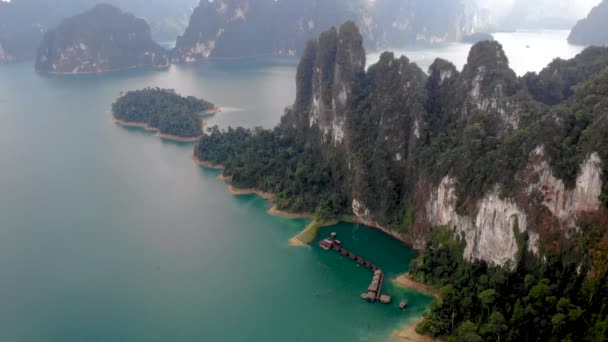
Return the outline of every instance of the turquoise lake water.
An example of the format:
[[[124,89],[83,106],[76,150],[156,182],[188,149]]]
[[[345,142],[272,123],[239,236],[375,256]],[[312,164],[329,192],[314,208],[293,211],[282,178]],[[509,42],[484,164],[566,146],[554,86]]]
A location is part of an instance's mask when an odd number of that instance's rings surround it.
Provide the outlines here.
[[[267,202],[255,196],[234,197],[227,193],[216,171],[199,168],[190,160],[193,145],[162,141],[149,133],[117,126],[111,122],[110,105],[120,92],[150,86],[171,87],[183,94],[201,96],[227,109],[210,120],[213,125],[274,126],[295,94],[295,60],[260,60],[245,62],[223,62],[174,67],[165,72],[135,71],[111,75],[68,78],[37,75],[29,62],[0,67],[0,341],[386,341],[398,327],[419,316],[431,299],[413,291],[396,289],[387,283],[386,290],[396,298],[393,305],[368,304],[358,297],[368,286],[372,273],[333,252],[288,246],[288,240],[306,226],[308,220],[289,220],[266,215]],[[413,252],[378,231],[342,224],[329,230],[337,231],[346,246],[384,268],[390,276],[406,271]],[[411,308],[403,314],[395,307],[400,299],[408,300]]]
[[[278,123],[284,108],[294,101],[296,59],[263,59],[259,60],[211,62],[187,66],[174,66],[166,71],[132,71],[102,76],[50,77],[35,74],[32,63],[0,65],[0,341],[387,341],[394,330],[419,317],[432,299],[415,291],[396,288],[388,281],[384,290],[395,298],[391,305],[369,304],[358,298],[370,283],[371,273],[336,253],[310,247],[290,247],[287,241],[307,225],[309,220],[290,220],[267,215],[268,203],[257,196],[233,197],[225,191],[225,184],[216,179],[218,172],[199,168],[190,160],[193,145],[162,141],[150,133],[116,126],[111,120],[110,104],[124,91],[151,86],[173,88],[181,94],[202,97],[226,109],[209,120],[212,126],[272,127]],[[321,230],[320,239],[335,230],[346,248],[380,266],[391,277],[406,271],[414,252],[378,231],[346,223]],[[563,32],[523,32],[497,35],[518,73],[537,70],[554,57],[570,57],[582,49],[565,44]],[[431,48],[402,50],[425,69],[436,55],[451,60],[461,67],[470,46],[458,44]],[[410,303],[404,314],[396,307],[401,299]]]

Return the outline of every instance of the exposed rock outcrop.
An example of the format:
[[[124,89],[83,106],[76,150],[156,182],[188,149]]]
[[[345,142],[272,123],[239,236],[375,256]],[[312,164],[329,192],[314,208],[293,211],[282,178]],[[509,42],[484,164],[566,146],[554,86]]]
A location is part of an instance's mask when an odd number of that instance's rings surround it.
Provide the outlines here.
[[[149,26],[143,19],[139,19],[112,6],[103,4],[95,6],[92,10],[65,20],[55,29],[48,32],[38,52],[36,64],[36,70],[40,72],[59,74],[97,73],[143,67],[165,68],[169,66],[169,54],[151,39]]]
[[[212,2],[203,0],[191,16],[190,23],[184,34],[178,38],[176,47],[173,54],[173,61],[186,63],[209,58],[239,58],[265,55],[282,56],[302,55],[307,40],[315,37],[333,25],[338,25],[348,20],[356,21],[369,49],[374,49],[379,47],[403,45],[411,42],[434,43],[458,41],[465,36],[476,32],[478,28],[476,20],[477,9],[472,1],[428,0],[401,1],[385,0],[334,0],[312,1],[288,0],[217,0]]]
[[[308,45],[298,69],[298,92],[295,105],[296,127],[304,125],[310,130],[319,132],[326,148],[341,151],[348,162],[346,187],[350,195],[351,210],[359,222],[388,230],[390,226],[385,218],[413,206],[415,224],[409,233],[392,230],[392,234],[408,238],[415,247],[422,247],[431,226],[449,226],[455,238],[463,238],[466,244],[464,256],[467,260],[483,259],[493,264],[516,264],[520,248],[525,248],[541,256],[548,229],[570,237],[576,230],[576,219],[580,213],[598,210],[601,204],[599,200],[603,183],[602,161],[598,153],[592,153],[582,162],[574,188],[554,176],[549,158],[540,146],[530,153],[526,166],[518,171],[514,185],[508,191],[498,182],[481,196],[459,200],[456,188],[460,180],[448,174],[443,174],[437,183],[432,182],[421,165],[419,146],[426,144],[429,136],[439,136],[454,125],[462,125],[463,130],[473,128],[483,134],[494,134],[496,140],[509,132],[519,131],[522,117],[531,112],[541,116],[545,110],[542,104],[534,102],[521,81],[509,67],[507,58],[499,43],[486,41],[476,44],[471,50],[467,64],[461,74],[449,61],[437,60],[430,68],[428,77],[405,57],[396,58],[390,53],[383,54],[377,64],[364,71],[362,65],[365,54],[353,24],[349,23],[338,30],[332,29]],[[484,132],[479,123],[485,117],[498,119],[496,131]],[[550,228],[537,226],[548,220],[553,224]]]
[[[446,226],[454,239],[464,242],[463,256],[468,260],[482,259],[491,264],[515,266],[529,251],[543,258],[556,256],[589,229],[584,220],[591,215],[602,214],[608,204],[608,134],[608,49],[591,49],[572,60],[554,63],[540,74],[545,75],[558,66],[555,80],[566,79],[572,90],[564,92],[564,83],[553,80],[560,86],[544,88],[543,76],[528,75],[523,80],[515,75],[500,44],[484,41],[474,45],[462,73],[452,63],[438,59],[430,66],[428,76],[406,58],[383,53],[378,63],[366,69],[361,35],[352,21],[337,28],[332,28],[308,43],[298,66],[296,101],[274,130],[250,131],[242,129],[222,132],[217,128],[202,138],[195,150],[199,159],[228,166],[224,171],[237,185],[277,192],[277,205],[286,210],[315,212],[320,218],[352,213],[355,221],[382,229],[422,250],[430,239],[443,244],[449,236],[433,234],[434,227]],[[557,105],[535,99],[547,99],[556,90]]]

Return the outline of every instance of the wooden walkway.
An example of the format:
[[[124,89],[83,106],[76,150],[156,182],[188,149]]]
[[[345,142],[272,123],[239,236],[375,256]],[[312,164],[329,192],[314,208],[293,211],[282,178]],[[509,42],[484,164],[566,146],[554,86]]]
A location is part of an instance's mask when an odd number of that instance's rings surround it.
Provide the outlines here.
[[[387,295],[382,295],[382,289],[384,277],[384,274],[379,267],[342,247],[340,241],[335,239],[336,234],[332,233],[330,238],[325,239],[318,243],[318,246],[327,251],[332,250],[346,257],[360,265],[374,272],[372,281],[366,293],[361,294],[361,298],[372,302],[379,301],[382,303],[386,304],[390,303],[391,297]]]

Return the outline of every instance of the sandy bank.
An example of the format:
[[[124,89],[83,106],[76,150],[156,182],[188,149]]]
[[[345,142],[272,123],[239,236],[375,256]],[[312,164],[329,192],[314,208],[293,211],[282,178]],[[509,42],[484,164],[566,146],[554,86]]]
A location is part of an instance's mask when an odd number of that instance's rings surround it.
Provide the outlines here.
[[[306,228],[289,240],[289,244],[293,246],[307,246],[313,242],[317,237],[319,232],[322,228],[332,226],[337,224],[340,222],[337,220],[333,220],[321,221],[313,220],[310,224],[305,227]]]
[[[312,216],[311,214],[307,213],[293,213],[277,209],[276,205],[273,205],[267,212],[269,215],[276,216],[289,219],[296,219],[311,218]]]
[[[190,137],[184,137],[162,133],[158,129],[147,124],[142,122],[131,122],[118,119],[117,120],[114,116],[112,121],[121,126],[126,127],[130,127],[141,128],[147,131],[156,132],[156,136],[160,138],[165,140],[169,140],[179,142],[187,142],[191,143],[194,142],[198,142],[202,136]],[[205,122],[201,121],[201,128],[204,128]]]
[[[226,182],[231,182],[232,180],[232,176],[226,176],[222,173],[220,173],[217,177],[218,180]]]
[[[161,133],[157,133],[156,136],[162,139],[175,141],[180,142],[187,142],[191,143],[200,141],[201,136],[187,138],[185,137],[181,137],[173,135],[165,134]]]
[[[405,273],[400,275],[393,279],[393,284],[403,287],[413,289],[420,292],[427,294],[436,298],[438,298],[439,294],[437,290],[435,290],[432,286],[418,282],[410,277],[409,273]]]
[[[415,329],[418,324],[422,321],[422,317],[414,322],[411,323],[402,329],[392,334],[396,337],[405,341],[420,342],[442,342],[443,340],[434,338],[427,336],[418,334]]]
[[[273,200],[274,198],[274,194],[266,192],[261,191],[256,189],[243,189],[235,188],[231,185],[228,185],[226,189],[230,193],[237,196],[254,194],[268,200]]]
[[[215,164],[205,161],[200,160],[197,156],[193,154],[192,157],[193,162],[199,166],[201,166],[212,169],[223,170],[224,168],[224,166],[219,164]]]

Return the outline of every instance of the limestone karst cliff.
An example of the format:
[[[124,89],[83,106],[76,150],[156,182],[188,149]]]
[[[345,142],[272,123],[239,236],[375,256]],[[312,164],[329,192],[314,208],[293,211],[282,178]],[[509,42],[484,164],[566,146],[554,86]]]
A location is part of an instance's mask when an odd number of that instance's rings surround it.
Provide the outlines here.
[[[45,36],[43,42],[38,51],[36,63],[36,70],[40,72],[68,74],[91,73],[97,73],[143,67],[165,68],[169,66],[169,60],[168,53],[157,44],[151,40],[149,27],[145,21],[123,12],[114,6],[102,4],[95,6],[92,10],[65,20],[55,29],[48,32]]]
[[[201,158],[228,165],[226,170],[237,186],[259,187],[278,194],[278,205],[288,210],[316,211],[321,215],[352,214],[360,221],[399,235],[420,249],[424,247],[434,226],[448,226],[454,237],[466,241],[464,257],[469,260],[481,259],[497,265],[515,264],[519,250],[524,247],[540,256],[550,249],[556,236],[573,237],[578,233],[577,221],[581,214],[603,210],[608,202],[606,116],[604,111],[606,91],[602,81],[607,78],[608,48],[591,48],[570,61],[555,61],[547,70],[555,69],[550,80],[545,82],[547,71],[519,78],[509,67],[508,60],[499,43],[486,41],[474,45],[462,73],[447,61],[437,59],[426,73],[406,58],[384,52],[378,63],[365,70],[365,55],[362,36],[352,21],[337,28],[332,28],[307,44],[298,67],[296,101],[275,131],[266,133],[246,131],[214,132],[197,146],[196,153]],[[253,164],[244,166],[240,158],[254,158],[276,168]],[[526,236],[527,247],[517,245],[518,236]],[[259,149],[280,144],[272,154]],[[561,93],[557,102],[549,95],[556,90]],[[283,153],[280,146],[293,146]],[[240,157],[225,154],[230,149]],[[246,152],[237,152],[241,143]]]
[[[308,1],[294,0],[223,0],[213,1],[203,0],[193,13],[188,27],[183,35],[178,38],[173,57],[174,62],[190,62],[210,58],[238,58],[264,55],[285,56],[298,56],[302,54],[307,40],[315,37],[333,25],[337,25],[347,20],[353,20],[359,25],[367,47],[373,49],[384,46],[399,46],[409,43],[432,43],[458,41],[465,36],[476,32],[479,28],[476,20],[477,10],[473,1],[427,0],[398,1],[392,0],[312,0]]]

